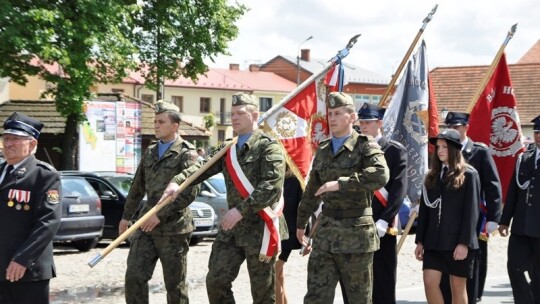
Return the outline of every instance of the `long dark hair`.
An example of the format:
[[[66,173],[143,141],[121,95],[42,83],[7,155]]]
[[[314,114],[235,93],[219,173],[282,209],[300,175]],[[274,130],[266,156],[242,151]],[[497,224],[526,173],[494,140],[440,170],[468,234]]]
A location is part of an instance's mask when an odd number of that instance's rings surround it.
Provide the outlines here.
[[[464,173],[467,165],[462,155],[461,150],[449,142],[445,140],[448,148],[448,163],[449,169],[446,186],[455,189],[459,188],[463,185],[465,177]],[[435,144],[436,150],[431,156],[431,167],[426,176],[425,183],[426,188],[431,189],[437,186],[437,182],[441,173],[443,164],[438,157],[437,152],[438,148]]]

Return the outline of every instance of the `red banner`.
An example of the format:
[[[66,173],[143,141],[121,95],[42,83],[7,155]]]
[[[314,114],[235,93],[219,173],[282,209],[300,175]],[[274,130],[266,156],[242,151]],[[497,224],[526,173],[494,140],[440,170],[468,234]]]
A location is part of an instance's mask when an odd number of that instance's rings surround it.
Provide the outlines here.
[[[504,203],[507,191],[513,172],[517,155],[523,151],[523,146],[521,140],[521,130],[514,92],[506,60],[505,55],[503,54],[490,80],[487,84],[470,114],[469,128],[467,134],[472,140],[483,143],[490,147],[500,177],[503,199]]]

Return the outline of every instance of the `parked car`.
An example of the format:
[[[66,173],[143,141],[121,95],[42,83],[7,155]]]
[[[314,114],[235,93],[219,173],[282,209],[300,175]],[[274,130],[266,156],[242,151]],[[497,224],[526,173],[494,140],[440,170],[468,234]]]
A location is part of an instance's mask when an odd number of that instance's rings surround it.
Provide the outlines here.
[[[88,251],[96,246],[102,235],[104,224],[104,217],[101,212],[102,204],[96,192],[84,178],[73,176],[61,176],[62,212],[62,216],[59,229],[53,240],[55,242],[69,243],[78,250],[84,252]]]
[[[199,195],[195,200],[206,203],[212,207],[217,215],[219,224],[223,217],[228,210],[227,191],[225,182],[224,177],[222,173],[219,173],[211,177],[201,183],[201,191]]]
[[[122,217],[124,207],[134,176],[134,174],[113,172],[93,172],[71,171],[62,171],[62,175],[79,176],[85,178],[96,191],[101,199],[102,205],[102,212],[105,217],[105,222],[102,239],[114,239],[118,237],[118,225]],[[211,207],[206,204],[199,202],[199,197],[189,206],[193,216],[196,229],[192,235],[192,243],[197,243],[203,238],[207,236],[215,236],[217,233],[217,228],[218,222],[216,214],[212,210],[208,211]],[[146,199],[143,199],[140,203],[141,207],[145,203]]]

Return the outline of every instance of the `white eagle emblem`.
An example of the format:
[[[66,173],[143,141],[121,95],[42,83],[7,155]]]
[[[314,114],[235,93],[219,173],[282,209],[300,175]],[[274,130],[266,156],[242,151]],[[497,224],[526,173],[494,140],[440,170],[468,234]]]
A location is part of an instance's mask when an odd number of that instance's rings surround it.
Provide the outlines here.
[[[501,143],[506,144],[511,143],[515,141],[518,135],[518,130],[514,126],[514,122],[511,120],[506,120],[504,116],[502,117],[498,117],[492,120],[492,132],[490,140],[493,144]]]

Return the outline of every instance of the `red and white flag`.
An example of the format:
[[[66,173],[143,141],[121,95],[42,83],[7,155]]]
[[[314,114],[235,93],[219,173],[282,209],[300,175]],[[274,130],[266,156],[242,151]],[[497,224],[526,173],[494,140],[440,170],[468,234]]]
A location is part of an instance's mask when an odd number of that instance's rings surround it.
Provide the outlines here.
[[[303,186],[305,185],[305,180],[309,172],[315,151],[319,143],[323,140],[329,137],[329,131],[327,119],[327,114],[325,102],[327,94],[330,92],[326,84],[332,84],[331,80],[327,81],[327,77],[332,77],[333,73],[327,72],[323,72],[303,89],[294,96],[277,111],[265,119],[264,124],[265,130],[280,140],[288,154],[287,161],[292,170],[298,178]],[[328,67],[328,71],[337,70],[336,65]]]
[[[524,149],[521,139],[521,133],[520,122],[517,110],[514,92],[506,60],[505,55],[503,54],[491,78],[487,84],[470,114],[469,128],[467,133],[472,140],[483,143],[490,147],[491,152],[497,167],[501,183],[503,202],[505,201],[507,190],[514,170],[516,158]],[[491,128],[486,128],[486,122],[490,122]]]

